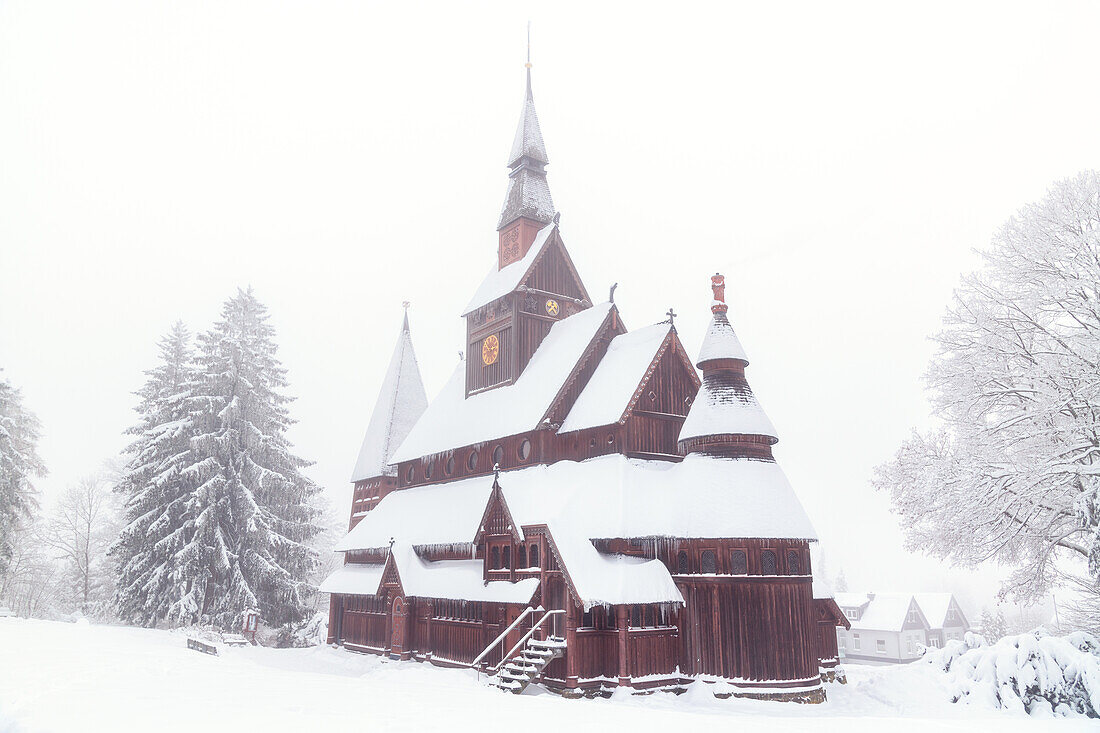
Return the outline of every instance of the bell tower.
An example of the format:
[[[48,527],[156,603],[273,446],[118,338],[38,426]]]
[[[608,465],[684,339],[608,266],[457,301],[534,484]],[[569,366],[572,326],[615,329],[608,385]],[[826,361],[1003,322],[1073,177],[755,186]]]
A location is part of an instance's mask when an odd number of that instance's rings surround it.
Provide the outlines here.
[[[520,118],[509,157],[509,181],[497,229],[499,237],[498,258],[498,270],[522,259],[534,242],[537,232],[553,220],[555,212],[547,180],[546,166],[549,162],[534,105],[531,78],[530,48],[526,65],[526,91]]]

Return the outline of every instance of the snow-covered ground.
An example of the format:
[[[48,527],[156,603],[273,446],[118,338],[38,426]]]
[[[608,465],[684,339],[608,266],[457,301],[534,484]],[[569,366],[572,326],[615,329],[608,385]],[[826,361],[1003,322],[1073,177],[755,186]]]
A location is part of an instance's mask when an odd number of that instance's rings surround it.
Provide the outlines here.
[[[248,731],[369,730],[382,731],[484,731],[489,724],[513,731],[545,729],[550,722],[578,731],[645,730],[831,731],[900,733],[936,730],[965,731],[1096,731],[1096,720],[1034,720],[1021,714],[950,703],[946,677],[927,664],[899,667],[849,667],[849,686],[829,685],[827,704],[811,706],[713,698],[702,684],[683,695],[615,696],[608,700],[567,700],[533,689],[519,697],[488,688],[470,671],[444,670],[423,664],[394,662],[325,647],[291,650],[221,647],[219,658],[188,650],[183,633],[0,618],[0,733],[41,731],[220,730]]]

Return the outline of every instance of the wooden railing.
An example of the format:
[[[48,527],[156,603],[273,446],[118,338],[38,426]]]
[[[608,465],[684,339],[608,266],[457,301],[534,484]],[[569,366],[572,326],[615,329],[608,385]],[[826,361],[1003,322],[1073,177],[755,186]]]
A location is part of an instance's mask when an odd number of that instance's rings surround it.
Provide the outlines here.
[[[503,631],[491,642],[484,649],[469,665],[475,666],[488,656],[491,651],[502,643],[508,634],[516,628],[526,617],[535,612],[543,610],[541,606],[537,608],[528,607]]]
[[[501,661],[496,665],[495,669],[498,669],[514,655],[531,637],[543,624],[544,622],[552,616],[565,614],[565,610],[550,610],[545,613],[503,657]]]

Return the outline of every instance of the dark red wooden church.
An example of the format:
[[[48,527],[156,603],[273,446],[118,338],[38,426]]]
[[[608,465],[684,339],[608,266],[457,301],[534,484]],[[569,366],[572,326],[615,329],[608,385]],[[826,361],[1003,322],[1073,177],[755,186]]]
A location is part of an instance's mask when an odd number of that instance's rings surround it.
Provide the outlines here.
[[[510,156],[508,189],[498,225],[498,260],[465,308],[467,356],[440,394],[428,404],[405,321],[356,466],[350,532],[336,545],[346,562],[321,585],[330,595],[329,641],[353,650],[455,666],[479,666],[494,673],[495,684],[519,693],[532,681],[572,695],[626,685],[637,689],[676,688],[695,681],[716,682],[717,693],[812,701],[824,700],[823,678],[833,676],[837,658],[835,626],[847,623],[831,597],[815,591],[810,557],[815,531],[772,453],[778,435],[746,382],[748,359],[727,317],[722,275],[710,278],[714,293],[710,325],[696,360],[690,359],[671,320],[628,332],[614,302],[594,303],[565,247],[545,175],[548,159],[537,120],[528,65],[526,97]]]

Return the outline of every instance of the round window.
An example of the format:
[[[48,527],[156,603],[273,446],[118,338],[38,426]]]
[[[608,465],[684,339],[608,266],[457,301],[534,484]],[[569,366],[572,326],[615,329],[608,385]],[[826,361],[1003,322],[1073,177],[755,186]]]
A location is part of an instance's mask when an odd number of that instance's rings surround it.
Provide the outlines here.
[[[501,445],[497,445],[494,449],[493,454],[492,454],[494,466],[499,466],[503,461],[504,454],[504,450]]]
[[[415,474],[415,467],[410,465],[407,470],[406,475],[406,481],[410,483],[414,480]]]
[[[455,466],[455,460],[452,454],[447,460],[445,464],[444,470],[445,476],[450,476],[453,474]]]
[[[518,450],[518,457],[523,461],[529,460],[532,450],[531,440],[525,438],[521,443]]]
[[[433,466],[432,462],[428,462],[425,466],[425,480],[429,480],[432,478]]]
[[[468,471],[475,471],[478,463],[478,451],[472,451],[468,457],[466,463]]]
[[[607,436],[607,441],[608,445],[613,445],[614,443],[614,435],[610,433]]]

